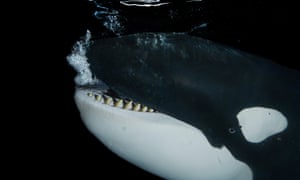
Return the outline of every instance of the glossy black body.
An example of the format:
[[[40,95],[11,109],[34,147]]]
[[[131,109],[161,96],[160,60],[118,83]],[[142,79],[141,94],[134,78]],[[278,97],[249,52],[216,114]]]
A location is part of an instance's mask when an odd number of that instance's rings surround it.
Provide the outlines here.
[[[89,47],[87,56],[91,65],[92,71],[96,77],[104,82],[121,97],[129,98],[155,108],[159,111],[186,122],[202,130],[212,145],[219,147],[225,145],[231,150],[234,156],[250,165],[254,170],[255,176],[259,175],[258,179],[271,178],[281,169],[290,173],[297,173],[295,167],[285,168],[292,163],[299,163],[299,153],[298,149],[300,140],[297,134],[297,126],[299,126],[300,88],[300,73],[295,70],[289,69],[262,58],[242,52],[230,47],[200,38],[180,33],[145,33],[119,37],[98,39],[93,41]],[[259,144],[252,144],[247,142],[241,133],[236,116],[242,109],[256,106],[261,106],[276,109],[283,113],[287,118],[289,124],[287,130],[277,136],[274,136]],[[271,155],[269,152],[274,149],[278,152]],[[270,156],[275,156],[273,162],[269,161]],[[272,170],[265,171],[263,167],[270,167]],[[235,133],[229,133],[234,128]]]

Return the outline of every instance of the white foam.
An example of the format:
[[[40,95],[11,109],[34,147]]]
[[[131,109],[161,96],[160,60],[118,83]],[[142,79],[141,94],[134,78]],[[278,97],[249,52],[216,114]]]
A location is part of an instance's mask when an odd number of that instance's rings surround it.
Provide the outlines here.
[[[69,63],[78,73],[74,80],[77,85],[95,84],[99,81],[98,80],[95,76],[94,79],[90,68],[90,64],[88,63],[88,59],[86,56],[86,52],[90,42],[91,36],[90,30],[89,32],[87,29],[87,32],[83,40],[76,42],[76,43],[73,48],[72,52],[68,57],[67,55],[67,59]]]
[[[99,140],[115,153],[121,157],[147,171],[166,179],[185,179],[222,180],[252,180],[252,171],[246,164],[234,158],[230,152],[226,147],[218,148],[211,146],[204,134],[198,129],[184,122],[162,113],[150,113],[130,111],[106,105],[87,97],[87,91],[77,89],[75,96],[75,100],[83,121],[91,133],[95,135]]]
[[[287,118],[280,112],[274,109],[262,107],[253,107],[249,108],[246,108],[240,111],[237,115],[238,120],[241,127],[242,133],[248,142],[257,143],[259,143],[263,141],[267,138],[280,132],[281,132],[287,128],[288,124]]]
[[[120,1],[120,4],[127,6],[145,7],[156,7],[166,5],[172,3],[172,1],[164,2],[160,2],[160,0],[124,0]],[[186,0],[186,2],[199,2],[203,0],[201,0]]]

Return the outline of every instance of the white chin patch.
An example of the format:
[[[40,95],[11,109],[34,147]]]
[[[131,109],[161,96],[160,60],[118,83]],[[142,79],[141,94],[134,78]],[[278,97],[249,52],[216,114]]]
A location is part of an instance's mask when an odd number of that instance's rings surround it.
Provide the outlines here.
[[[86,90],[77,89],[75,95],[75,100],[83,121],[90,132],[112,151],[121,157],[141,168],[147,171],[166,179],[192,179],[215,180],[252,180],[252,171],[246,164],[234,158],[230,152],[226,147],[218,148],[213,147],[201,131],[194,127],[170,116],[157,112],[144,112],[125,109],[96,101]]]
[[[274,109],[262,107],[251,107],[253,108],[248,108],[244,109],[237,114],[237,117],[243,134],[247,141],[254,143],[259,143],[263,141],[267,138],[280,132],[281,132],[287,128],[288,124],[286,117],[280,112]]]

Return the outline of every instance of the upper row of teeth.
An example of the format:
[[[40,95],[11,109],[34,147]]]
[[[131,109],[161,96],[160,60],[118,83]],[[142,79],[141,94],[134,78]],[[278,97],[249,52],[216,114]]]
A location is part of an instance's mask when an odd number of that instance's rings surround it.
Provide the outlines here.
[[[141,112],[155,112],[155,110],[139,103],[135,103],[135,102],[129,100],[125,100],[117,98],[113,98],[107,95],[95,94],[89,92],[89,93],[86,94],[90,97],[94,97],[95,100],[102,103],[116,107],[121,108],[128,110],[136,111]]]

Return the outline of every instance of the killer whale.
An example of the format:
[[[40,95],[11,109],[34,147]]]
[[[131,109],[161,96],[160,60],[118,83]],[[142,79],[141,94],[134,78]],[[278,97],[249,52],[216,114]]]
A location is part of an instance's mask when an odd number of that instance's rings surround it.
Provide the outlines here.
[[[146,106],[174,117],[201,130],[212,145],[219,148],[224,145],[229,148],[235,157],[240,160],[245,161],[253,167],[258,167],[266,164],[262,157],[267,153],[257,154],[256,149],[259,145],[251,146],[243,139],[236,116],[244,108],[256,106],[270,107],[278,110],[287,116],[289,122],[295,122],[298,116],[297,111],[299,107],[299,91],[300,87],[299,72],[279,66],[267,60],[206,40],[184,34],[146,33],[120,37],[94,40],[87,52],[88,61],[92,66],[90,67],[94,75],[106,83],[116,98],[129,98]],[[80,100],[83,89],[79,89],[76,96],[79,109],[84,109],[85,106],[80,106]],[[293,160],[286,159],[283,164],[275,168],[283,167]],[[243,169],[248,178],[252,179],[248,168]],[[257,155],[256,161],[246,155],[250,153]],[[89,116],[86,110],[81,111],[82,117]],[[235,129],[234,135],[228,132],[229,127]],[[296,148],[297,144],[288,146],[292,149]],[[279,143],[273,147],[279,147],[282,142]],[[89,90],[84,95],[88,97],[87,93],[94,90]],[[165,178],[177,178],[170,176],[166,176]],[[242,179],[239,175],[237,179]],[[97,95],[97,91],[93,96]],[[98,129],[90,131],[94,132]]]

